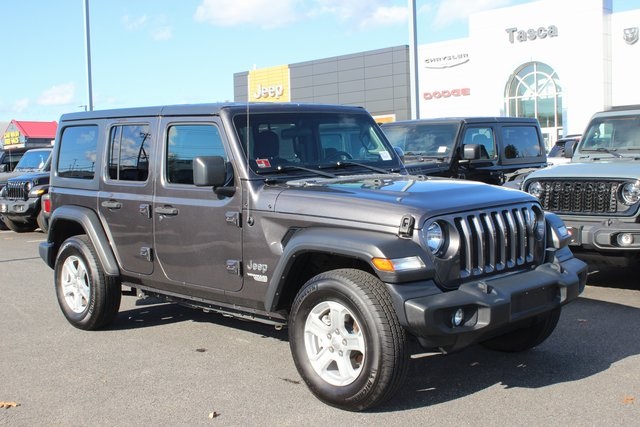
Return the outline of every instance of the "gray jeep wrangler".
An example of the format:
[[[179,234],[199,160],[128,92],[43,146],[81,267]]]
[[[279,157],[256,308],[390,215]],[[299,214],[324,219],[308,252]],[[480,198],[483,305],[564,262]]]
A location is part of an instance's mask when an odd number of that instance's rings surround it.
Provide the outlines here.
[[[323,402],[348,410],[365,410],[391,397],[403,382],[413,342],[446,354],[478,342],[491,349],[510,352],[526,350],[543,342],[555,329],[563,305],[577,298],[586,283],[586,264],[574,258],[567,246],[569,235],[558,216],[544,212],[536,198],[523,192],[476,182],[406,175],[395,151],[370,115],[360,107],[286,104],[205,104],[73,113],[61,117],[54,155],[49,194],[53,210],[50,218],[48,240],[40,245],[40,255],[53,270],[58,303],[70,324],[89,331],[107,326],[117,315],[122,293],[143,293],[192,307],[287,327],[294,364],[311,391]]]
[[[556,213],[564,220],[571,235],[570,244],[578,256],[586,260],[596,268],[602,265],[627,266],[638,264],[640,251],[640,105],[615,108],[597,113],[592,117],[582,138],[576,146],[565,147],[565,156],[572,157],[571,163],[554,166],[531,173],[523,183],[523,189],[539,198],[543,208]]]

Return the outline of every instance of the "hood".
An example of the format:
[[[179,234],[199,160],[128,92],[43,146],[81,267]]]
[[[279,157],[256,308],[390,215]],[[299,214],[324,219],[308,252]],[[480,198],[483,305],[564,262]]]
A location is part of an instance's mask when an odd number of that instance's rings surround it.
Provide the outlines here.
[[[13,176],[7,180],[7,182],[12,181],[33,181],[31,182],[37,181],[36,185],[40,185],[45,184],[49,182],[50,172],[36,172],[30,173],[18,172],[16,176]]]
[[[355,177],[307,182],[289,182],[286,188],[277,197],[274,209],[282,213],[298,214],[383,225],[398,224],[402,215],[411,214],[417,221],[418,228],[426,218],[458,212],[481,209],[515,203],[538,202],[535,198],[521,191],[472,181],[412,176],[388,175]]]
[[[532,172],[525,180],[527,182],[537,179],[570,178],[588,178],[592,179],[603,178],[613,178],[636,179],[640,179],[640,162],[605,161],[585,163],[573,163],[561,164],[552,166]]]

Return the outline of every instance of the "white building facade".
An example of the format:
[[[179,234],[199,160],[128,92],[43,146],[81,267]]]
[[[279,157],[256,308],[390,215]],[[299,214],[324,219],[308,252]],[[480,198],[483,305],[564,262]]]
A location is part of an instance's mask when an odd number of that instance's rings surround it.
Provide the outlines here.
[[[535,2],[473,14],[469,19],[469,37],[418,46],[419,118],[472,115],[524,116],[538,118],[549,146],[559,137],[569,134],[582,133],[592,113],[617,105],[640,104],[640,90],[636,78],[640,65],[640,43],[637,38],[640,25],[640,9],[612,14],[610,0],[587,0],[573,1],[544,0]]]

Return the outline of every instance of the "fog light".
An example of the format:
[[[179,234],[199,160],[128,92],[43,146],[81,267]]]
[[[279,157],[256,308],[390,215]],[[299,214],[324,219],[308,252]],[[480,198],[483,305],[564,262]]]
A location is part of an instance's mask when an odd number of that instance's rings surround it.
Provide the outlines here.
[[[452,316],[451,321],[453,326],[456,327],[460,326],[463,323],[464,319],[464,309],[460,308],[456,310]]]
[[[617,237],[617,242],[619,246],[621,246],[625,247],[630,246],[634,243],[634,239],[632,234],[630,233],[619,233]]]
[[[6,213],[7,211],[7,205],[3,204],[0,204],[0,212],[2,213]]]

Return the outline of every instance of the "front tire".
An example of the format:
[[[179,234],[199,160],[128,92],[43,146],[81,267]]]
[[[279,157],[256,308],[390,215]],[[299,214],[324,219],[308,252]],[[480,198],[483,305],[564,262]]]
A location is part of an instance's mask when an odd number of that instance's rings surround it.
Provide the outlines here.
[[[64,241],[58,254],[55,265],[55,285],[58,302],[67,320],[75,327],[85,330],[94,330],[104,327],[113,321],[119,309],[121,298],[121,288],[119,279],[106,275],[98,258],[92,243],[86,235],[72,236]]]
[[[549,312],[536,316],[527,326],[519,328],[507,333],[485,341],[481,343],[482,346],[489,349],[504,352],[520,352],[528,350],[540,344],[548,338],[555,329],[559,320],[561,312],[561,306]]]
[[[4,217],[3,220],[4,224],[11,230],[18,233],[31,232],[36,229],[36,225],[30,222],[24,223],[14,221],[8,218]]]
[[[289,321],[289,341],[294,362],[300,374],[313,394],[323,402],[342,409],[353,411],[365,410],[381,403],[391,397],[402,383],[408,366],[407,337],[397,318],[388,292],[381,281],[373,275],[359,270],[342,269],[322,273],[309,280],[299,292],[294,301]]]

